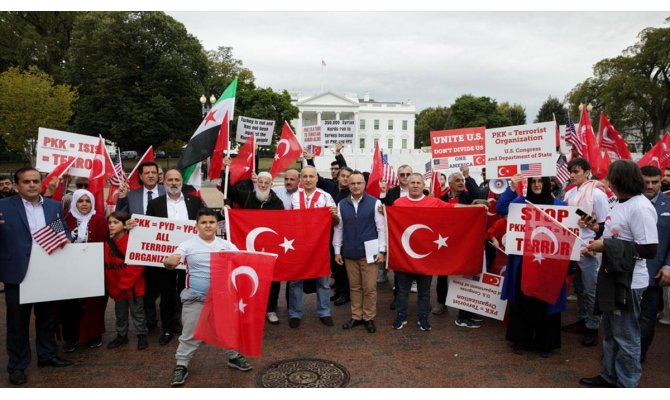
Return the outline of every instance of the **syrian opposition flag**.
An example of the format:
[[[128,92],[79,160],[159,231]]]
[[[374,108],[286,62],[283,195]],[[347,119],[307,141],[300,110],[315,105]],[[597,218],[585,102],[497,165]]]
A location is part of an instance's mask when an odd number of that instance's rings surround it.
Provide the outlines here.
[[[255,154],[255,135],[252,134],[243,145],[235,158],[230,165],[229,179],[230,185],[233,185],[239,181],[244,180],[251,179],[252,173],[254,172]]]
[[[228,209],[228,218],[230,225],[230,239],[238,248],[250,251],[260,251],[277,254],[278,258],[273,278],[274,281],[302,280],[330,275],[330,263],[329,242],[332,217],[328,208],[319,208],[315,209],[283,210],[264,210]]]
[[[403,207],[387,207],[388,239],[388,268],[398,271],[426,275],[477,275],[481,273],[486,235],[486,212],[482,207],[462,208]]]
[[[234,117],[234,106],[238,79],[237,76],[225,90],[209,111],[190,139],[180,158],[177,167],[182,173],[184,184],[189,184],[193,186],[198,190],[201,186],[201,182],[200,165],[202,161],[211,156],[215,148],[220,128],[227,115],[228,121],[232,121]]]
[[[372,165],[366,188],[367,194],[376,198],[379,198],[381,193],[380,182],[383,176],[383,168],[379,146],[378,140],[375,144],[375,148],[372,161]]]
[[[110,157],[104,144],[104,140],[101,136],[98,143],[89,178],[89,185],[88,190],[95,196],[95,210],[98,215],[104,216],[105,214],[104,190],[109,177],[114,174],[113,166]]]
[[[303,150],[294,133],[287,122],[285,120],[280,139],[277,144],[276,151],[270,173],[273,179],[291,165],[296,159],[302,155]]]
[[[234,349],[248,356],[260,356],[261,352],[265,313],[277,256],[271,254],[237,251],[211,252],[210,259],[210,289],[204,303],[194,334],[195,338],[221,348]]]
[[[521,289],[525,295],[537,298],[551,304],[555,304],[565,282],[570,258],[576,237],[553,219],[540,213],[528,213],[529,218],[526,222],[524,232],[523,266],[521,280]]]
[[[600,113],[599,136],[599,144],[602,150],[606,152],[611,151],[617,155],[617,159],[632,159],[627,142],[620,136],[618,132],[606,117],[603,112]]]
[[[70,168],[77,159],[78,158],[74,157],[70,159],[70,160],[60,164],[50,173],[42,180],[42,193],[46,193],[47,184],[55,178],[59,180],[57,187],[52,195],[52,199],[57,201],[61,201],[66,189],[63,181],[61,178],[68,172]]]
[[[127,179],[129,187],[129,191],[137,189],[142,187],[142,185],[139,181],[139,170],[138,168],[142,163],[150,161],[155,161],[155,158],[153,150],[153,146],[150,146],[139,160],[129,175]]]

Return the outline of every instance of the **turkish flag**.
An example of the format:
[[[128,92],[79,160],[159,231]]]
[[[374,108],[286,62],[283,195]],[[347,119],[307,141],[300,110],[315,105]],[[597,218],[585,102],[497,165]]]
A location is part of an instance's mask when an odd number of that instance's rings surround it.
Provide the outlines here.
[[[586,146],[586,150],[584,153],[584,158],[589,162],[592,173],[599,179],[603,179],[607,174],[607,170],[602,155],[600,147],[597,142],[593,128],[586,107],[583,107],[579,125],[580,136],[584,138]]]
[[[95,210],[98,215],[104,216],[105,214],[104,190],[108,179],[114,172],[110,157],[104,144],[104,140],[100,136],[89,177],[89,185],[88,190],[95,196]]]
[[[277,254],[278,258],[273,280],[278,281],[300,280],[326,276],[330,275],[330,266],[329,243],[332,217],[328,208],[319,208],[315,209],[285,210],[266,210],[232,209],[228,210],[228,215],[230,226],[230,239],[238,248],[250,251],[260,251]]]
[[[220,127],[219,132],[213,153],[210,157],[210,165],[208,171],[208,177],[210,181],[220,178],[223,163],[224,151],[229,149],[229,121],[227,110],[223,121]]]
[[[59,180],[59,182],[51,198],[56,201],[61,201],[66,189],[63,180],[61,179],[69,170],[72,165],[78,158],[74,157],[69,160],[59,165],[50,173],[42,180],[42,192],[43,194],[46,190],[48,183],[55,178]]]
[[[662,138],[641,158],[637,162],[638,166],[653,165],[663,170],[670,162],[670,133],[666,132]]]
[[[320,156],[322,153],[322,146],[309,144],[311,145],[309,145],[306,146],[306,150],[311,153],[315,156]]]
[[[438,171],[433,171],[431,179],[431,193],[432,191],[434,197],[441,197],[448,191],[448,187],[443,191],[440,185],[439,178],[439,177],[442,172]]]
[[[239,251],[211,252],[210,259],[210,288],[201,312],[194,334],[197,339],[221,348],[232,349],[249,356],[261,356],[261,350],[265,315],[276,259],[276,255]]]
[[[285,120],[280,139],[277,144],[276,151],[270,173],[273,179],[291,165],[302,154],[303,150],[295,135],[286,121]]]
[[[537,298],[551,304],[555,304],[565,282],[570,258],[575,241],[575,236],[551,218],[540,212],[529,213],[530,217],[526,222],[525,229],[523,263],[521,281],[521,289],[525,295]]]
[[[255,135],[253,134],[247,138],[247,139],[230,166],[230,177],[229,175],[230,185],[233,185],[239,181],[244,180],[251,179],[252,173],[254,172],[255,152]]]
[[[503,178],[512,177],[517,174],[518,170],[518,166],[516,165],[505,165],[503,166],[499,166],[497,171],[498,177],[499,178]]]
[[[383,168],[382,161],[380,153],[378,141],[375,144],[375,148],[372,161],[372,165],[369,177],[367,183],[366,187],[366,191],[369,195],[379,199],[381,193],[380,184],[383,174]],[[387,188],[388,191],[388,185]]]
[[[603,112],[600,113],[599,136],[599,145],[605,152],[612,151],[617,155],[618,159],[632,159],[627,142],[620,136],[618,132],[606,117]]]
[[[486,228],[486,213],[484,207],[459,208],[404,207],[387,207],[388,239],[388,268],[398,271],[426,275],[477,275],[481,273],[483,258]]]
[[[149,147],[145,152],[129,175],[128,180],[129,191],[132,190],[138,189],[142,187],[142,185],[139,180],[138,175],[139,177],[139,172],[138,168],[142,163],[150,161],[155,161],[155,158],[153,150],[153,146],[149,146]]]

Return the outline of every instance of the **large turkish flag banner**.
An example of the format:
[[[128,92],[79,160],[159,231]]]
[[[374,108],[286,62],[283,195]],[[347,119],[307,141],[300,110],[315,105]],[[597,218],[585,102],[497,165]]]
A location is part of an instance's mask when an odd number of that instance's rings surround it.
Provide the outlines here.
[[[250,251],[260,251],[277,254],[278,258],[273,281],[303,280],[330,275],[329,241],[332,216],[328,208],[318,208],[316,209],[284,210],[264,210],[232,209],[228,210],[230,229],[230,239],[238,248]]]
[[[386,207],[388,227],[388,268],[397,271],[427,275],[473,275],[481,273],[486,229],[486,213],[483,207],[459,208],[395,207]]]
[[[260,356],[265,316],[276,256],[271,254],[234,251],[210,253],[210,289],[202,309],[194,334],[197,339],[221,348],[232,349],[249,356]]]

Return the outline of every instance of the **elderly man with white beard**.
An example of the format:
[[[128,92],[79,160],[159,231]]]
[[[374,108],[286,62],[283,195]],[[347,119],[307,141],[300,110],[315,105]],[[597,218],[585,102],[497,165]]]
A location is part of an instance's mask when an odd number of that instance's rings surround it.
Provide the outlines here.
[[[267,172],[263,171],[258,174],[256,178],[255,191],[251,192],[241,189],[239,185],[231,186],[229,184],[228,196],[232,201],[240,205],[241,208],[248,209],[259,209],[284,210],[284,204],[282,201],[272,189],[272,176]],[[281,283],[273,281],[271,285],[270,294],[266,311],[266,320],[271,324],[275,325],[279,323],[279,319],[276,312]]]

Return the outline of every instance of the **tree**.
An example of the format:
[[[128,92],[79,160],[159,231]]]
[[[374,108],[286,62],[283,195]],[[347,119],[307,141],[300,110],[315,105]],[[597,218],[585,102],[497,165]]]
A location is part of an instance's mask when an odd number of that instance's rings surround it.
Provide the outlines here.
[[[510,105],[509,102],[503,102],[498,105],[498,111],[509,118],[511,125],[526,125],[526,116],[525,107],[519,104]]]
[[[496,101],[487,97],[476,97],[470,94],[466,94],[458,98],[450,108],[451,112],[451,117],[448,122],[448,129],[471,127],[484,126],[488,128],[493,128],[512,125],[512,121],[509,116],[499,110]]]
[[[0,74],[0,132],[5,132],[4,141],[11,150],[21,154],[34,165],[36,142],[39,127],[46,127],[56,129],[65,129],[72,115],[71,105],[77,96],[75,91],[68,85],[63,84],[55,85],[52,77],[35,67],[30,67],[26,72],[14,67]]]
[[[670,126],[670,28],[647,28],[640,33],[638,43],[625,50],[621,56],[602,60],[595,65],[593,70],[594,76],[577,85],[567,96],[571,106],[571,111],[576,110],[579,103],[592,103],[596,115],[602,110],[621,134],[625,137],[631,137],[641,141],[646,152]]]
[[[122,148],[142,152],[150,145],[157,145],[168,140],[188,140],[201,119],[199,99],[208,70],[208,62],[203,48],[198,40],[187,32],[182,24],[161,12],[92,12],[80,15],[76,20],[72,34],[72,42],[66,62],[66,77],[72,84],[77,85],[80,97],[74,106],[73,130],[80,133],[95,135],[100,133],[108,139],[118,142]]]
[[[557,124],[561,125],[566,123],[567,117],[567,112],[565,108],[561,102],[555,97],[549,96],[547,100],[541,106],[535,119],[535,123],[552,121],[554,114],[556,118]]]
[[[417,147],[430,146],[430,132],[447,129],[449,120],[451,113],[450,108],[438,106],[425,109],[416,115],[415,132],[415,146]]]

